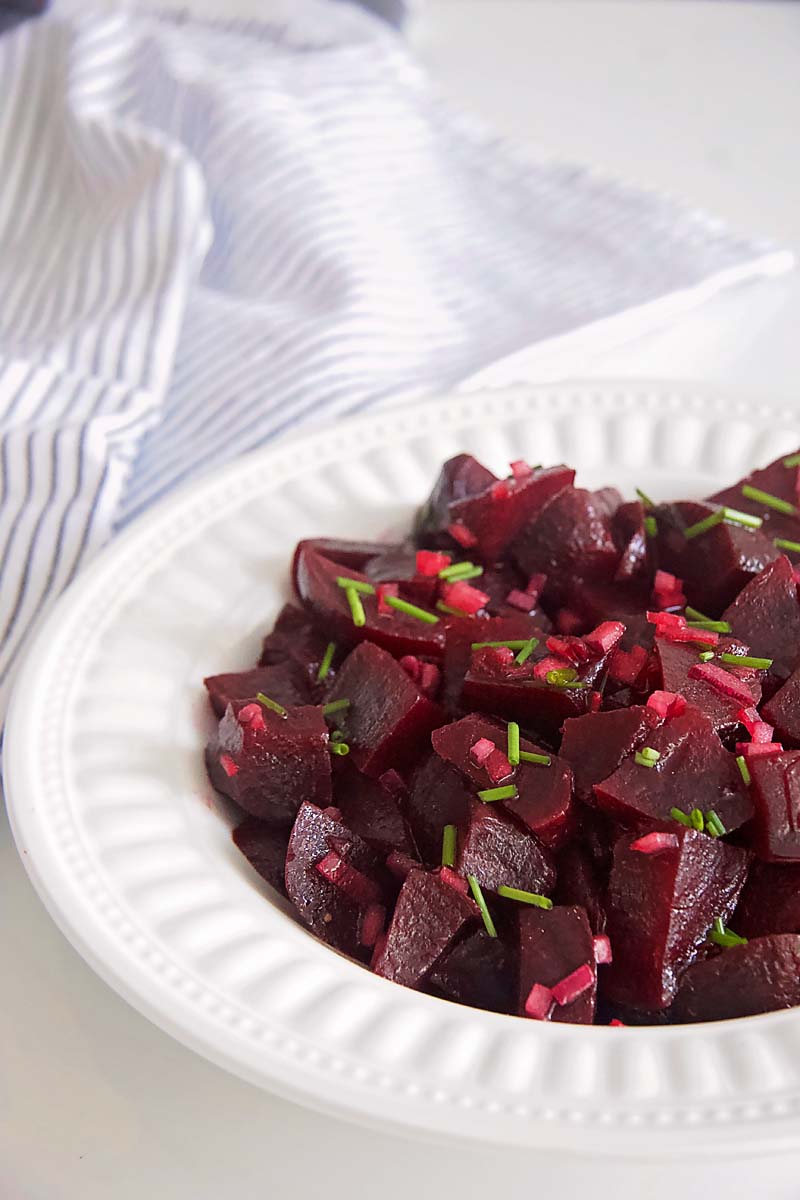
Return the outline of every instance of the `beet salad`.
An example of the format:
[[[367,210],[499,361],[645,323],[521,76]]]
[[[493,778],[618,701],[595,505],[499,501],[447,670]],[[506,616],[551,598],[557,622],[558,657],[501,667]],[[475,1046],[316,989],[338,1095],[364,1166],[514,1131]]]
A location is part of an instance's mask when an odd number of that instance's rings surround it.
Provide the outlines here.
[[[573,469],[516,462],[502,479],[466,453],[446,461],[406,540],[394,543],[320,539],[300,542],[291,565],[295,601],[283,607],[254,667],[204,680],[220,725],[206,753],[211,783],[242,811],[233,841],[265,880],[288,899],[299,920],[321,940],[383,978],[453,1002],[539,1021],[616,1024],[682,1023],[750,1015],[800,1004],[800,565],[800,459],[797,452],[705,499],[655,503],[642,491],[628,501],[612,486],[594,492],[575,486]]]

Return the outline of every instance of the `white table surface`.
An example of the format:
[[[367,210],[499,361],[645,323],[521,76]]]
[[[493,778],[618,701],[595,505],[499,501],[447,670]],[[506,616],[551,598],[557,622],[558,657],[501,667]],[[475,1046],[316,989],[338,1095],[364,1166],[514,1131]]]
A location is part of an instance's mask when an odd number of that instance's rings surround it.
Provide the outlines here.
[[[658,1168],[577,1160],[565,1174],[544,1156],[442,1148],[375,1134],[302,1110],[241,1083],[173,1042],[132,1010],[95,977],[56,930],[28,884],[5,823],[0,826],[0,951],[4,965],[0,996],[0,1200],[187,1200],[382,1197],[499,1196],[512,1200],[538,1192],[563,1198],[679,1194],[690,1200],[717,1188],[729,1200],[798,1200],[800,1158],[694,1166],[673,1162]],[[800,124],[800,4],[588,0],[428,0],[414,37],[432,72],[455,101],[481,114],[509,135],[682,194],[748,230],[769,234],[800,251],[800,164],[795,137]],[[699,377],[793,400],[800,397],[799,280],[794,277],[742,289],[639,344],[571,364],[574,373]],[[256,10],[258,1],[217,2],[219,10]]]

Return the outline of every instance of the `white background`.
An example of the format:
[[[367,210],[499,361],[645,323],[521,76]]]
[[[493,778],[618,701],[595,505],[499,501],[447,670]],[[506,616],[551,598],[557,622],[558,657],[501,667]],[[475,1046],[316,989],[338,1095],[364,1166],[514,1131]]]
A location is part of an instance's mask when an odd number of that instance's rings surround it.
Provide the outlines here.
[[[240,1083],[177,1045],[126,1006],[83,965],[49,920],[29,886],[4,823],[0,831],[0,1013],[0,1200],[253,1200],[257,1197],[397,1200],[401,1197],[526,1197],[540,1193],[562,1198],[679,1194],[689,1200],[716,1188],[730,1200],[798,1200],[800,1163],[774,1158],[746,1169],[733,1162],[696,1167],[674,1162],[655,1167],[575,1161],[566,1171],[541,1157],[413,1144],[311,1114]],[[800,251],[800,70],[800,5],[641,0],[611,3],[606,0],[428,0],[413,36],[431,71],[456,102],[481,114],[509,135],[687,197],[750,232],[767,234]],[[795,401],[800,395],[800,282],[795,277],[745,288],[633,347],[569,363],[570,372],[703,378]],[[258,0],[218,0],[219,11],[258,11]]]

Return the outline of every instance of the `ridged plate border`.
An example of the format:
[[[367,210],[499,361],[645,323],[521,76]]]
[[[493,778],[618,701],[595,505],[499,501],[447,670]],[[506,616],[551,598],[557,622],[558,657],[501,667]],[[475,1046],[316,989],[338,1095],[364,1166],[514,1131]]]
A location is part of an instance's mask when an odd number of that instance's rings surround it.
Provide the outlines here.
[[[205,720],[197,683],[201,673],[249,658],[283,594],[286,559],[295,540],[314,531],[375,537],[422,498],[441,459],[460,449],[472,450],[496,467],[514,457],[574,463],[585,483],[642,484],[658,495],[707,488],[800,443],[800,415],[764,403],[666,383],[566,383],[456,396],[370,415],[271,446],[191,485],[139,521],[80,577],[42,626],[17,680],[5,737],[5,786],[14,833],[26,867],[54,919],[90,963],[126,999],[179,1040],[246,1079],[323,1109],[364,1122],[440,1136],[604,1154],[666,1156],[682,1153],[745,1153],[800,1145],[800,1011],[685,1028],[617,1029],[546,1026],[467,1009],[389,985],[315,942],[276,904],[235,851],[201,774],[200,756]]]

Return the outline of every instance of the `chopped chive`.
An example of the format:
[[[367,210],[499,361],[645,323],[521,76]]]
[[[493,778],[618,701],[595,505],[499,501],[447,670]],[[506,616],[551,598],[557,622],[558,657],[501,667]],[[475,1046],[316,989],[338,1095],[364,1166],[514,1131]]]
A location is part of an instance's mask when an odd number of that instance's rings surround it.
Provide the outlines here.
[[[650,509],[656,506],[653,501],[642,489],[636,487],[635,491],[637,495],[646,509]]]
[[[723,522],[724,518],[724,509],[718,509],[699,521],[688,527],[684,531],[684,536],[688,541],[694,538]]]
[[[366,616],[360,596],[357,590],[349,587],[345,589],[345,593],[350,609],[354,625],[361,627],[366,624]]]
[[[687,621],[687,625],[692,628],[721,633],[731,633],[731,627],[729,623],[724,621],[718,620],[706,619],[704,620],[693,620]]]
[[[284,717],[288,717],[288,710],[277,702],[271,699],[261,692],[257,692],[256,698],[261,705],[274,712],[280,716]]]
[[[646,536],[650,538],[655,538],[658,533],[658,528],[656,518],[649,515],[645,517],[643,522]]]
[[[329,737],[330,741],[334,743],[344,741],[344,734],[342,730],[338,729],[334,729],[330,732]]]
[[[479,883],[474,875],[467,875],[467,879],[475,901],[481,913],[486,931],[491,938],[497,938],[497,931],[488,908]]]
[[[498,894],[503,897],[532,905],[547,910],[552,909],[554,901],[543,895],[504,885],[500,885],[497,890]]]
[[[689,814],[692,827],[699,832],[704,832],[705,822],[702,811],[698,808],[693,808]]]
[[[330,642],[327,646],[318,670],[317,677],[320,682],[326,678],[329,672],[336,649],[336,643]]]
[[[800,466],[800,453],[796,453],[789,456],[783,460],[783,466],[786,468]]]
[[[509,763],[513,766],[519,765],[520,759],[520,731],[518,722],[508,722],[507,737],[507,756]]]
[[[453,867],[455,863],[457,844],[457,833],[456,826],[452,824],[448,824],[443,829],[441,862],[443,866]]]
[[[778,512],[788,515],[800,515],[800,511],[794,504],[745,483],[741,489],[742,495],[749,499],[760,503]]]
[[[718,918],[714,920],[713,926],[707,935],[709,940],[716,944],[726,948],[747,944],[748,939],[738,935],[724,925],[721,919]]]
[[[644,766],[648,768],[653,768],[661,757],[660,752],[650,747],[645,746],[639,751],[635,751],[634,760],[637,765]]]
[[[800,554],[800,542],[793,541],[781,538],[774,538],[774,544],[777,548]]]
[[[341,756],[345,756],[349,754],[350,748],[346,742],[342,741],[335,741],[330,744],[329,748],[331,753]]]
[[[548,685],[564,688],[571,688],[575,689],[586,688],[588,685],[584,682],[577,680],[577,671],[573,668],[565,668],[561,669],[556,669],[546,672],[545,679]]]
[[[705,818],[706,832],[713,837],[721,837],[725,835],[727,831],[724,825],[718,815],[714,810],[709,810],[706,814]]]
[[[689,605],[686,605],[685,610],[685,615],[687,619],[702,621],[707,621],[712,619],[705,614]]]
[[[483,572],[483,568],[469,561],[465,561],[451,564],[439,571],[438,578],[451,581],[466,578],[466,579],[479,577]]]
[[[724,521],[727,523],[741,526],[753,529],[759,529],[763,524],[763,518],[725,506],[723,507]]]
[[[538,646],[539,642],[537,638],[533,637],[523,646],[515,657],[515,661],[518,665],[522,665],[528,660],[534,649]]]
[[[471,649],[474,650],[485,648],[508,648],[514,650],[520,650],[525,648],[529,643],[530,638],[520,640],[492,641],[475,642],[471,644]]]
[[[750,656],[739,656],[732,654],[723,652],[719,656],[722,661],[728,664],[766,670],[772,667],[773,661],[771,658],[766,658]]]
[[[436,604],[436,609],[443,614],[459,617],[474,617],[474,614],[471,614],[459,609],[446,605],[443,601],[439,600]],[[387,603],[389,598],[384,598]]]
[[[714,658],[714,651],[712,650],[700,651],[699,658],[701,662],[707,662]]]
[[[736,756],[736,761],[744,783],[749,786],[751,782],[751,777],[745,757],[742,755]]]
[[[518,794],[518,790],[515,785],[511,784],[483,790],[477,793],[479,799],[486,803],[507,799],[516,798]]]
[[[720,933],[724,933],[725,927],[722,918],[718,917],[713,920],[712,927],[714,931]]]
[[[390,596],[384,596],[385,603],[400,612],[430,624],[438,623],[439,618],[436,615],[425,610],[398,597]]]
[[[350,589],[358,593],[366,595],[375,595],[375,587],[371,584],[365,581],[356,580],[339,576],[336,580],[338,586],[346,591]]]
[[[536,765],[547,766],[551,766],[551,756],[519,750],[519,756],[520,762],[524,762]]]
[[[339,699],[328,703],[323,706],[322,711],[324,716],[329,716],[349,708],[352,702],[348,699]]]
[[[670,808],[670,816],[684,826],[691,827],[692,822],[689,816],[681,810],[676,807]]]

